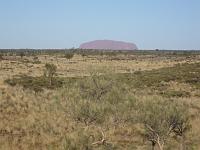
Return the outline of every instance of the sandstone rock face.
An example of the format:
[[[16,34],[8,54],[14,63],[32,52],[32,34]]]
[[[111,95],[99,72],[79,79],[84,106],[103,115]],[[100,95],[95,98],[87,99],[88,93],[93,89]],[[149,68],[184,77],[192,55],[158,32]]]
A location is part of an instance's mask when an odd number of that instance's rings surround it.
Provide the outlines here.
[[[120,41],[106,40],[95,40],[97,41],[93,41],[81,44],[80,47],[80,49],[95,49],[102,50],[100,49],[105,50],[136,50],[138,49],[136,45],[133,43],[124,42]]]

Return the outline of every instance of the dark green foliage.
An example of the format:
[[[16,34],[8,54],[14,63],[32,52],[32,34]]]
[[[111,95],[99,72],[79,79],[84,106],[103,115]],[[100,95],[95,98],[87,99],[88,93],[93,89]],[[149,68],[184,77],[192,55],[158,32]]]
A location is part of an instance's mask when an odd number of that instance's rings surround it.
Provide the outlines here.
[[[179,91],[171,90],[168,90],[160,92],[160,94],[166,97],[170,97],[168,98],[173,97],[190,97],[190,95],[191,97],[190,92],[184,91]]]
[[[86,53],[82,53],[81,55],[82,57],[86,57],[88,55]]]
[[[3,54],[0,53],[0,60],[1,60],[5,59],[3,58]]]
[[[22,59],[25,55],[25,53],[24,52],[20,52],[19,55]]]
[[[57,78],[59,77],[55,78],[56,72],[57,67],[53,64],[47,64],[45,65],[44,76],[38,77],[33,77],[25,75],[19,76],[12,79],[9,79],[5,80],[6,83],[12,86],[19,85],[23,86],[26,89],[30,89],[36,91],[34,92],[39,92],[43,90],[44,88],[53,89],[62,87],[63,83],[64,83],[63,79]]]
[[[74,57],[74,53],[66,53],[64,57],[69,60],[73,58]]]
[[[190,84],[190,85],[195,87],[196,88],[200,88],[200,63],[196,63],[190,64],[185,63],[185,64],[176,65],[173,67],[163,68],[155,70],[147,71],[138,71],[133,74],[122,74],[124,75],[118,74],[118,77],[121,82],[125,82],[130,85],[134,88],[147,88],[158,89],[162,89],[166,87],[165,83],[167,83],[171,81],[175,81],[181,83],[185,83]]]
[[[58,78],[55,78],[55,81],[54,79],[51,85],[49,84],[49,80],[46,79],[48,78],[40,77],[23,76],[21,76],[11,79],[9,79],[5,80],[6,83],[12,86],[20,85],[24,87],[22,88],[34,90],[36,92],[44,91],[43,90],[44,88],[53,89],[62,87],[63,83],[63,80]]]

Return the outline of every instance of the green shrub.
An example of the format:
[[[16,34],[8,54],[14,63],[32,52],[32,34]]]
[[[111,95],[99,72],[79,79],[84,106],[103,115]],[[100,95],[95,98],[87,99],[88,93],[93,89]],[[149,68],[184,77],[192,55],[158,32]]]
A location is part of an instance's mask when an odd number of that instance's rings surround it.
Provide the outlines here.
[[[44,76],[47,80],[48,79],[50,86],[51,86],[54,79],[54,77],[56,74],[57,67],[53,64],[47,64],[49,63],[45,64],[45,67]]]
[[[129,73],[123,74],[119,74],[115,75],[119,80],[121,83],[125,83],[131,87],[134,88],[140,89],[149,88],[157,90],[166,90],[166,86],[168,86],[164,83],[167,83],[171,81],[175,81],[181,83],[185,83],[189,84],[194,87],[198,89],[200,88],[200,63],[196,63],[190,64],[184,63],[186,64],[177,65],[170,67],[157,69],[146,71],[138,71],[133,74]]]
[[[74,53],[66,53],[64,57],[69,60],[73,58],[74,57]]]
[[[21,58],[22,59],[25,55],[25,53],[24,52],[20,52],[19,55]]]
[[[5,59],[3,58],[3,54],[0,53],[0,60],[1,60]]]
[[[166,97],[170,97],[168,98],[173,97],[190,97],[190,95],[191,97],[190,92],[184,91],[177,91],[171,90],[167,90],[160,93],[160,94]]]
[[[95,100],[93,101],[98,101],[102,100],[105,95],[109,92],[110,92],[113,86],[114,86],[114,82],[112,78],[111,79],[109,74],[105,75],[100,75],[97,73],[94,72],[90,74],[90,76],[81,81],[79,86],[80,86],[81,95],[85,98]]]
[[[57,88],[62,87],[64,82],[63,79],[57,78],[54,79],[51,85],[49,84],[49,80],[45,79],[47,78],[41,77],[34,77],[22,75],[23,76],[13,77],[15,78],[5,80],[5,84],[6,83],[12,86],[20,85],[24,87],[22,88],[34,90],[36,92],[44,91],[43,90],[44,88],[53,89]]]
[[[87,126],[88,126],[95,123],[96,124],[100,124],[105,121],[106,116],[105,113],[106,112],[104,106],[96,103],[85,100],[78,100],[80,101],[76,101],[76,103],[71,104],[70,107],[70,112],[71,116],[74,120],[78,122],[83,123]]]
[[[145,129],[145,135],[148,140],[152,143],[152,147],[153,147],[158,144],[159,149],[162,150],[165,144],[166,140],[170,138],[171,134],[175,134],[182,137],[189,128],[189,113],[186,105],[180,104],[174,101],[170,101],[159,99],[152,99],[147,101],[146,101],[141,105],[140,112],[141,117],[139,119],[140,122],[144,125]]]

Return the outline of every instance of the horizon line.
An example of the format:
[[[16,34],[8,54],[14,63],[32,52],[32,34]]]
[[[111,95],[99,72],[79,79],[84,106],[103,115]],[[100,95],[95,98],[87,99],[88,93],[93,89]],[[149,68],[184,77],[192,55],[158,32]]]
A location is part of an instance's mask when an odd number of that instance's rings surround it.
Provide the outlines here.
[[[84,49],[72,47],[73,48],[0,48],[0,50],[110,50],[112,49]],[[153,50],[156,51],[154,50],[161,51],[200,51],[200,49],[162,49],[156,48],[154,49],[141,49],[133,50],[135,49],[131,50],[112,50],[113,51],[133,51],[148,50],[146,51],[150,50],[149,51]]]

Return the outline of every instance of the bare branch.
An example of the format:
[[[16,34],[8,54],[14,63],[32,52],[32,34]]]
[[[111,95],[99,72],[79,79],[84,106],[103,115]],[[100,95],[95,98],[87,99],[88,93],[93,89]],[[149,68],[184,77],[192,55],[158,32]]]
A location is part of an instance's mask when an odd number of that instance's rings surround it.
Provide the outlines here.
[[[100,127],[99,129],[102,135],[102,139],[99,141],[92,143],[92,145],[102,145],[106,143],[105,135],[102,129]]]

